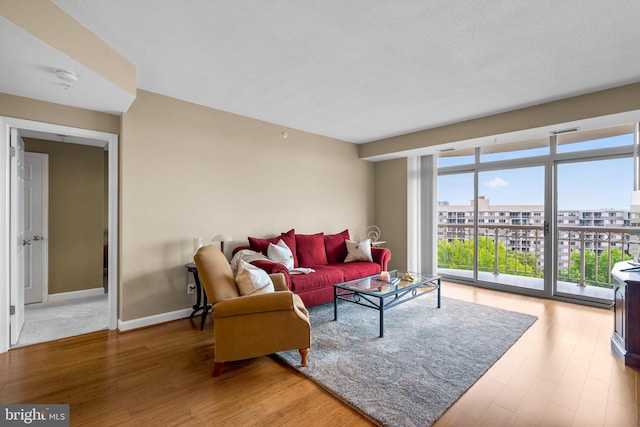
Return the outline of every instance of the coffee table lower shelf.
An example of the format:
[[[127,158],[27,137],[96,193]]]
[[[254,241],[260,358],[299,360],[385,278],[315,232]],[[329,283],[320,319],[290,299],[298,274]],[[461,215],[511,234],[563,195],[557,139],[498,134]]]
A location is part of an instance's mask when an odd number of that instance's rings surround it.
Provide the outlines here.
[[[437,308],[441,308],[441,278],[437,276],[432,276],[419,273],[410,273],[414,278],[413,282],[399,282],[382,290],[368,288],[372,280],[379,280],[379,276],[373,276],[334,285],[334,321],[338,321],[338,301],[344,301],[379,310],[379,337],[384,337],[384,311],[420,296],[437,291]],[[405,273],[393,271],[391,277],[402,277]]]

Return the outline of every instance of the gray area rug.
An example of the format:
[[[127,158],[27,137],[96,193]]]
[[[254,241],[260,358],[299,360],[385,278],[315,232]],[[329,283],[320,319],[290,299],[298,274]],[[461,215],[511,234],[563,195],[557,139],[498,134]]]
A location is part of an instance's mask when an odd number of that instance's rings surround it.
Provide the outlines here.
[[[428,426],[434,422],[504,354],[537,319],[533,316],[442,297],[442,308],[436,309],[435,293],[415,299],[386,311],[384,337],[379,339],[379,313],[375,310],[344,302],[338,304],[338,321],[333,321],[333,303],[309,308],[312,327],[312,342],[307,368],[299,366],[300,358],[298,351],[281,352],[276,355],[376,423],[392,426]]]
[[[13,348],[84,334],[101,330],[108,329],[108,295],[95,296],[73,300],[25,305],[25,322],[17,343]]]

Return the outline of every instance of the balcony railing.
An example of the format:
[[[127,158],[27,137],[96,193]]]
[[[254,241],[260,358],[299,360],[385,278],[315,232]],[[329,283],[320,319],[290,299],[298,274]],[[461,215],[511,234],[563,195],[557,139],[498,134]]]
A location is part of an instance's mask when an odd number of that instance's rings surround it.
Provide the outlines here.
[[[623,259],[629,259],[629,229],[619,228],[589,227],[559,227],[557,228],[558,272],[558,280],[574,283],[584,286],[612,287],[612,278],[610,273],[614,264]],[[544,226],[523,225],[481,224],[478,228],[478,271],[491,272],[495,275],[504,274],[542,278],[544,270]],[[467,224],[439,224],[438,229],[439,248],[438,253],[438,268],[463,270],[473,270],[474,258],[474,226]]]

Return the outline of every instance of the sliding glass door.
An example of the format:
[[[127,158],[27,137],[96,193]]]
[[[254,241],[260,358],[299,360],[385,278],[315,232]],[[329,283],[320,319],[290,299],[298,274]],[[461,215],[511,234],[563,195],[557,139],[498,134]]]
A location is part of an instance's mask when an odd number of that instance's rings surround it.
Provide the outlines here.
[[[628,236],[630,196],[633,189],[633,163],[634,143],[633,124],[611,128],[577,132],[505,144],[490,144],[485,147],[442,153],[438,160],[438,273],[444,277],[503,290],[575,300],[605,305],[612,300],[611,269],[616,262],[628,258]]]
[[[438,265],[440,274],[447,274],[452,276],[469,280],[475,280],[475,267],[474,244],[475,227],[473,203],[474,197],[474,173],[462,173],[458,174],[438,176],[438,231],[439,235],[438,242]]]
[[[628,236],[630,196],[633,189],[633,158],[621,158],[571,162],[557,164],[557,279],[554,292],[558,295],[592,301],[609,301],[613,298],[611,270],[614,264],[624,259],[632,258],[628,252]]]
[[[543,223],[545,208],[545,166],[513,168],[478,172],[478,228],[478,280],[499,285],[499,287],[516,287],[540,290],[544,290],[544,228]]]

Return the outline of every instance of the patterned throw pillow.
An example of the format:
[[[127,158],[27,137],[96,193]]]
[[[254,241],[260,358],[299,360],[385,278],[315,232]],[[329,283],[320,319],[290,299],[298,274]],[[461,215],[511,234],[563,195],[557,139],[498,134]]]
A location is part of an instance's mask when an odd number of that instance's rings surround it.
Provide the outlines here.
[[[350,240],[345,241],[347,249],[347,255],[344,262],[364,261],[368,261],[372,262],[371,247],[371,243],[370,238],[366,240],[361,242],[357,242]]]

